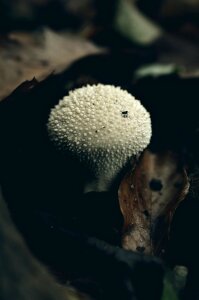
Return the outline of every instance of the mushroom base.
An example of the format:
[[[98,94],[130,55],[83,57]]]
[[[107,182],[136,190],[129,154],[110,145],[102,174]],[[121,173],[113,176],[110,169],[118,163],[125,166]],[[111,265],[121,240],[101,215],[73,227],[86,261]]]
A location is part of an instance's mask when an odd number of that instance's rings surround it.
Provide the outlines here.
[[[137,155],[132,157],[131,159],[127,160],[126,164],[124,164],[122,168],[118,166],[118,168],[111,171],[111,169],[110,169],[106,172],[104,172],[98,176],[91,174],[89,178],[87,179],[85,183],[83,192],[85,193],[94,192],[103,192],[110,191],[115,186],[119,185],[119,182],[125,173],[130,167],[132,170],[132,166],[136,165],[137,162],[139,158],[139,154]]]

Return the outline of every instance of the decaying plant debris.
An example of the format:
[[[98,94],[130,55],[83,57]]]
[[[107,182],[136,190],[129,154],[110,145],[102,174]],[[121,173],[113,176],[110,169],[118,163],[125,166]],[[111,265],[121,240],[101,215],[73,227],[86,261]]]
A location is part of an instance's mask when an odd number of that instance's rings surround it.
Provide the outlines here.
[[[164,250],[164,246],[165,241],[168,237],[170,227],[174,212],[181,201],[185,198],[189,188],[189,181],[185,169],[179,165],[177,159],[172,153],[158,154],[145,151],[141,159],[136,168],[126,175],[122,181],[119,188],[119,196],[120,206],[124,219],[124,224],[122,242],[123,248],[131,250],[156,255],[161,255]]]
[[[70,65],[76,60],[84,56],[91,54],[96,54],[103,51],[92,43],[82,37],[70,34],[59,34],[48,29],[43,29],[45,30],[30,34],[23,32],[15,32],[10,34],[6,39],[1,41],[0,68],[1,77],[0,88],[0,100],[7,95],[22,82],[26,80],[30,80],[35,77],[40,80],[50,74],[53,73],[59,72]]]
[[[1,167],[2,187],[11,212],[15,222],[20,229],[34,254],[49,266],[52,271],[62,282],[69,279],[73,286],[97,299],[108,299],[114,295],[115,299],[132,297],[134,288],[136,292],[135,299],[143,299],[150,294],[153,299],[159,299],[162,289],[161,282],[157,284],[157,280],[162,281],[162,267],[155,258],[139,256],[119,248],[122,232],[122,225],[118,198],[116,193],[106,193],[92,194],[82,198],[81,191],[82,181],[84,177],[80,168],[72,162],[70,158],[66,159],[56,153],[50,145],[47,137],[46,124],[50,110],[67,91],[67,81],[75,75],[78,70],[85,81],[88,77],[89,68],[85,70],[80,59],[80,68],[76,68],[76,63],[66,71],[58,75],[52,75],[39,83],[36,79],[29,82],[25,82],[20,86],[14,92],[1,102],[0,108],[1,136],[2,143],[1,152]],[[149,154],[141,161],[144,165],[154,167],[154,174],[164,174],[165,188],[165,201],[170,201],[170,194],[176,205],[181,199],[181,191],[186,192],[187,184],[187,177],[182,167],[178,168],[178,161],[171,155]],[[152,143],[153,147],[158,148],[159,133],[165,132],[164,123],[158,123],[160,127],[155,125],[155,132]],[[148,100],[144,97],[153,119],[161,117],[157,113],[157,106],[153,103],[149,107]],[[164,144],[160,146],[165,148],[169,140],[171,147],[176,147],[176,143],[171,143],[176,135],[175,130],[171,136],[165,136]],[[180,178],[184,183],[184,188],[173,188],[173,182]],[[164,226],[158,238],[155,242],[159,242],[168,230]],[[170,80],[170,74],[160,79],[161,84],[167,84]],[[134,178],[141,178],[139,164],[136,172],[135,168]],[[135,88],[136,94],[140,89],[140,83],[148,81],[145,79],[138,82]],[[96,81],[100,73],[97,67],[95,75],[89,76]],[[108,244],[96,239],[90,239],[89,235],[105,240]],[[162,247],[154,243],[157,255]],[[172,82],[176,83],[177,90],[181,79],[177,78]],[[77,86],[80,79],[77,77],[73,84]],[[141,216],[139,210],[132,218]],[[101,61],[101,56],[97,56],[92,59]],[[153,184],[160,187],[160,182],[154,181]],[[183,147],[190,147],[190,143],[185,143]],[[187,157],[188,161],[192,162],[194,158]],[[173,126],[173,116],[169,126]],[[177,142],[181,145],[181,137]],[[187,198],[184,202],[189,206]],[[94,292],[90,289],[95,285]],[[77,185],[74,191],[74,181]],[[173,189],[169,188],[171,181]],[[147,289],[142,288],[146,283]],[[152,177],[153,172],[147,174]],[[142,252],[142,245],[138,250]],[[121,271],[121,264],[125,266]],[[100,221],[103,214],[103,223]],[[183,258],[179,263],[185,262]],[[131,285],[127,285],[130,279]],[[128,272],[129,277],[125,278]],[[89,61],[86,57],[85,62]],[[183,88],[187,87],[184,83]],[[140,272],[143,267],[144,271]]]
[[[58,100],[65,87],[62,75],[53,75],[41,82],[34,80],[24,83],[6,99],[1,102],[1,128],[7,128],[6,132],[1,130],[1,137],[4,142],[1,151],[1,162],[3,178],[2,188],[15,222],[20,229],[33,253],[48,266],[62,283],[69,279],[73,286],[97,299],[109,299],[113,297],[117,299],[145,299],[147,292],[154,299],[159,299],[162,292],[163,267],[160,261],[151,257],[143,257],[135,253],[130,253],[116,246],[117,240],[112,238],[119,229],[120,218],[116,197],[110,193],[91,194],[90,199],[83,198],[80,192],[82,179],[81,169],[72,162],[70,156],[67,160],[53,151],[47,139],[46,123],[49,111],[54,102]],[[45,95],[52,96],[42,103],[43,109],[38,113],[38,104]],[[31,107],[32,115],[25,114],[27,99],[29,99],[28,107]],[[9,122],[11,114],[13,119],[18,120],[15,126]],[[103,224],[100,225],[99,209],[103,215]],[[149,285],[149,273],[153,274],[153,279]],[[51,189],[47,188],[51,180]],[[33,111],[38,116],[36,121]],[[77,185],[74,191],[74,181]],[[148,288],[143,290],[142,285]],[[11,191],[7,186],[12,186]],[[110,223],[110,215],[113,219]],[[154,288],[158,282],[158,288]],[[100,239],[106,240],[107,244]],[[99,239],[92,237],[96,235]],[[60,90],[55,88],[59,86]],[[143,273],[138,271],[142,269]]]
[[[65,299],[122,300],[166,300],[193,300],[198,298],[198,273],[199,265],[197,240],[198,232],[198,186],[199,152],[198,131],[199,125],[197,103],[199,95],[198,84],[198,44],[197,1],[177,1],[174,7],[171,0],[154,1],[153,10],[149,1],[111,0],[108,6],[106,1],[91,0],[77,1],[33,1],[25,6],[27,10],[21,11],[22,0],[15,3],[17,15],[8,13],[8,19],[3,18],[8,33],[0,35],[0,71],[1,75],[0,90],[0,181],[4,198],[16,228],[15,229],[1,195],[0,202],[0,240],[4,246],[0,250],[0,298],[6,300],[10,297],[17,300],[27,299],[27,292],[35,299]],[[99,83],[119,86],[131,93],[144,105],[151,115],[153,134],[149,148],[139,159],[134,167],[125,171],[109,191],[83,193],[83,188],[88,175],[71,155],[66,157],[54,149],[49,140],[46,126],[50,111],[70,90],[89,84]],[[50,7],[51,14],[57,4],[57,17],[48,24],[47,9],[40,14],[40,8]],[[57,26],[59,17],[64,30],[59,32],[49,29],[41,29],[40,25]],[[20,18],[19,27],[12,26],[11,18]],[[35,27],[39,16],[44,16],[44,22]],[[176,278],[176,270],[186,270],[186,276],[178,273]],[[10,4],[3,0],[5,13]]]

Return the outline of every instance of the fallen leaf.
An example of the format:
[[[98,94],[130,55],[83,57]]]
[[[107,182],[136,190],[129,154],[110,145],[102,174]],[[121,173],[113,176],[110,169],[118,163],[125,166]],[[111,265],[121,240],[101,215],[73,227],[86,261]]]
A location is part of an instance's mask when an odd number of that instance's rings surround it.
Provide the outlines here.
[[[21,32],[15,33],[11,33],[6,40],[0,42],[0,71],[1,75],[0,88],[0,100],[6,96],[21,83],[26,80],[31,80],[34,76],[39,80],[43,79],[52,72],[59,73],[70,65],[76,60],[87,55],[104,52],[101,48],[99,48],[87,40],[79,36],[66,33],[57,33],[45,28],[42,32],[26,33]]]
[[[185,197],[189,188],[189,181],[185,169],[181,166],[175,155],[169,152],[162,154],[155,154],[148,151],[145,151],[140,161],[134,170],[127,174],[122,181],[119,188],[119,198],[120,208],[124,218],[124,222],[122,240],[122,246],[126,249],[156,255],[161,255],[165,241],[168,235],[170,226],[174,212],[178,205]]]
[[[135,74],[134,75],[135,79],[141,79],[145,77],[153,77],[155,78],[161,76],[166,76],[172,74],[176,74],[178,73],[178,69],[176,65],[172,64],[164,64],[152,63],[154,64],[149,64],[142,66],[136,70]]]
[[[114,20],[114,28],[121,34],[134,43],[146,46],[152,44],[156,40],[161,37],[162,33],[161,28],[150,20],[139,11],[134,3],[130,2],[127,0],[118,0],[117,7]]]

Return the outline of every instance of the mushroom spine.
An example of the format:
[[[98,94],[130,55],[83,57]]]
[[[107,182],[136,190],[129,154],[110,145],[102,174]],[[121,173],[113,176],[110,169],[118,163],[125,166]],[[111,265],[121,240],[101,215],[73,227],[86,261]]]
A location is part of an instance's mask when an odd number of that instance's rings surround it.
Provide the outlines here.
[[[108,189],[122,169],[129,161],[133,157],[139,155],[149,144],[152,132],[150,115],[140,102],[134,98],[131,94],[121,88],[110,85],[96,84],[98,85],[89,85],[73,90],[66,96],[51,110],[47,125],[49,136],[55,146],[61,150],[72,154],[85,165],[92,174],[93,178],[92,182],[88,182],[85,188],[86,192],[94,190],[97,191],[104,191]]]

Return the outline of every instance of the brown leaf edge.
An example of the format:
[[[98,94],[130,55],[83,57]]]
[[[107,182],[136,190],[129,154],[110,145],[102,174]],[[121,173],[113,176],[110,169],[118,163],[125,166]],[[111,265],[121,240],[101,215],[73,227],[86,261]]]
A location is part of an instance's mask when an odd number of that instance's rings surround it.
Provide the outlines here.
[[[124,220],[122,236],[122,247],[129,250],[160,256],[163,254],[166,243],[168,241],[171,223],[176,209],[182,200],[184,200],[189,190],[189,180],[185,169],[181,164],[178,158],[174,153],[168,152],[156,154],[146,150],[141,157],[137,165],[129,173],[125,175],[119,187],[118,194],[120,207]]]

